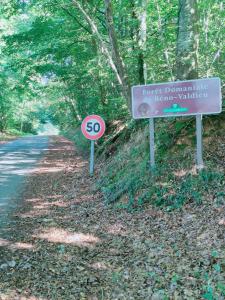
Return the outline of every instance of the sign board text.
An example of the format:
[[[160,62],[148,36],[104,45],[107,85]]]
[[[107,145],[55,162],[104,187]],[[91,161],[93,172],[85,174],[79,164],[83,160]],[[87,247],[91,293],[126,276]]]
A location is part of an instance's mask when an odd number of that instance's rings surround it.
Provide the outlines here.
[[[161,117],[178,116],[220,113],[222,108],[221,83],[219,78],[207,78],[203,79],[180,81],[156,84],[137,86],[132,87],[132,111],[134,119],[150,118]]]

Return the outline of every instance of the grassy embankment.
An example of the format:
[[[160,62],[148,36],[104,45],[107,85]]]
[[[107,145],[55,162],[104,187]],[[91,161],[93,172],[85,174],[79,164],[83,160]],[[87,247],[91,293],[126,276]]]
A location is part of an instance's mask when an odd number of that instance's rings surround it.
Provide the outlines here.
[[[224,113],[219,116],[204,117],[203,122],[204,157],[205,169],[198,171],[195,165],[196,142],[195,131],[195,118],[160,119],[156,121],[156,161],[157,165],[155,171],[150,171],[149,166],[149,141],[148,124],[146,121],[136,122],[133,121],[125,125],[118,122],[108,127],[105,137],[98,142],[96,146],[97,162],[98,167],[96,176],[97,188],[101,190],[106,204],[114,205],[118,208],[124,208],[132,211],[141,209],[150,204],[156,206],[162,207],[168,210],[179,208],[188,203],[199,205],[211,194],[218,203],[223,203],[225,195],[225,137],[224,133],[225,127],[225,115]],[[89,156],[89,142],[82,135],[78,128],[76,132],[72,131],[66,134],[80,149],[84,155]]]
[[[135,126],[129,140],[125,144],[123,139],[118,139],[115,153],[105,161],[103,158],[110,155],[110,146],[102,153],[101,158],[103,162],[99,176],[98,185],[102,192],[106,203],[111,204],[116,203],[117,207],[132,210],[142,209],[147,203],[166,208],[168,210],[181,207],[185,204],[191,202],[197,205],[201,204],[209,195],[213,195],[213,199],[220,205],[225,204],[225,136],[224,132],[225,128],[225,114],[218,116],[204,117],[204,134],[203,138],[204,142],[204,155],[205,169],[198,171],[195,165],[195,145],[196,141],[195,132],[195,122],[194,118],[181,118],[175,122],[171,119],[156,120],[156,159],[157,165],[154,171],[149,171],[149,147],[148,126],[144,126],[136,130]]]

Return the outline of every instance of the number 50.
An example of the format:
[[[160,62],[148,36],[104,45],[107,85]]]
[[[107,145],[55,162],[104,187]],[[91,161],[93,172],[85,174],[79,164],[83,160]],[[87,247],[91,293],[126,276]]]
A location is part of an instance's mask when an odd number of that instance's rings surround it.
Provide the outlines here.
[[[101,128],[100,129],[100,124],[98,122],[92,123],[94,122],[88,122],[87,125],[87,132],[91,133],[92,132],[97,133],[99,132]]]

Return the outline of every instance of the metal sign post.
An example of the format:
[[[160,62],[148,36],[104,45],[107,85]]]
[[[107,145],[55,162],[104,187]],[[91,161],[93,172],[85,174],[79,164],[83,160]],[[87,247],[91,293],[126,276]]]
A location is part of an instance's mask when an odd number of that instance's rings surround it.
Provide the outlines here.
[[[202,169],[204,167],[203,160],[203,151],[202,134],[202,115],[196,115],[196,140],[197,144],[196,149],[196,155],[197,167],[198,169]]]
[[[95,141],[93,140],[91,140],[91,147],[90,162],[90,175],[92,176],[94,172],[94,147]]]
[[[149,120],[150,136],[150,166],[152,170],[155,166],[155,137],[154,122],[154,118],[150,118]]]

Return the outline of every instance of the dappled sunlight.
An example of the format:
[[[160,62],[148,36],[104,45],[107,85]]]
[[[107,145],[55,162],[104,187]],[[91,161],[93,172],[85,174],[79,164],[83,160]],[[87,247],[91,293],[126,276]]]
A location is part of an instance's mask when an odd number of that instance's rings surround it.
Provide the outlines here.
[[[16,291],[11,291],[3,294],[2,291],[0,295],[0,300],[10,300],[8,299],[17,300],[47,300],[47,298],[33,296],[32,294],[32,296],[24,294],[20,295],[18,295],[18,291],[14,290]]]
[[[62,140],[60,142],[60,136],[59,139],[58,139],[61,144],[60,143],[60,147],[51,147],[51,151],[54,158],[55,154],[55,152],[59,152],[60,153],[64,152],[65,153],[71,151],[73,146],[72,147],[72,142],[68,143],[68,141],[66,142]]]
[[[34,236],[34,237],[46,240],[53,243],[71,244],[72,245],[90,247],[95,245],[95,244],[100,242],[100,239],[90,234],[76,233],[70,232],[66,230],[53,227],[43,231],[43,232],[39,234]]]
[[[0,246],[2,247],[3,246],[7,246],[10,242],[7,240],[1,239],[0,237]]]
[[[47,210],[43,210],[37,211],[34,210],[26,213],[20,214],[18,214],[16,215],[22,219],[31,218],[31,219],[37,217],[43,217],[49,214],[49,211]]]
[[[82,195],[78,195],[80,196],[76,198],[76,190],[74,190],[71,194],[71,199],[73,199],[73,204],[80,204],[86,202],[90,202],[92,199],[89,197],[91,196],[86,194]]]
[[[14,243],[10,245],[10,249],[15,249],[13,250],[17,249],[20,250],[18,249],[25,250],[30,250],[34,249],[34,246],[31,244],[29,243],[17,242],[15,243]]]
[[[42,200],[41,198],[29,198],[31,199],[26,199],[26,202],[34,203],[39,201],[43,201]]]
[[[116,235],[126,236],[128,234],[127,231],[123,225],[119,223],[117,223],[112,225],[111,225],[107,227],[107,231],[109,234]]]
[[[37,174],[43,174],[52,173],[56,173],[60,172],[64,169],[63,165],[62,167],[48,167],[38,168],[35,170],[33,171]]]
[[[64,198],[63,197],[62,195],[51,195],[53,196],[48,196],[46,200],[41,198],[33,198],[27,199],[24,201],[28,203],[33,206],[31,208],[28,212],[21,213],[17,213],[16,216],[20,217],[22,219],[28,218],[32,218],[44,216],[48,215],[50,212],[51,208],[57,207],[60,208],[65,208],[69,206],[70,205],[69,203],[62,200],[60,200]]]
[[[33,245],[29,243],[19,242],[14,242],[4,239],[0,238],[0,247],[7,247],[11,250],[30,250],[34,249],[34,246]]]
[[[91,267],[96,270],[108,270],[109,268],[106,264],[105,262],[96,262],[92,264]]]
[[[6,173],[4,174],[11,175],[15,175],[22,176],[32,174],[33,170],[32,169],[28,170],[20,169],[15,169],[17,170],[13,170]]]
[[[82,162],[80,163],[76,163],[76,170],[74,170],[72,169],[74,168],[70,167],[66,170],[70,170],[70,169],[73,170],[74,173],[74,174],[79,173],[81,172],[79,171],[88,165],[88,162]]]
[[[194,166],[190,169],[184,169],[178,170],[173,172],[174,175],[178,177],[183,177],[187,175],[187,174],[196,175],[197,175],[197,170],[196,166]]]
[[[41,124],[38,130],[38,135],[42,135],[46,136],[44,135],[51,136],[49,135],[54,136],[60,135],[59,134],[60,131],[58,127],[54,125],[50,122],[46,122],[45,124]]]
[[[69,205],[65,202],[63,202],[59,200],[60,201],[48,202],[43,202],[40,204],[36,204],[38,205],[33,206],[33,209],[49,209],[51,207],[66,207]]]
[[[49,214],[49,210],[47,206],[43,205],[42,201],[43,199],[34,198],[36,199],[34,200],[35,199],[29,200],[28,201],[29,203],[30,201],[33,206],[29,211],[21,213],[18,212],[18,213],[14,215],[22,219],[30,218],[32,219],[37,217],[41,217],[45,216]],[[35,202],[39,202],[41,204],[34,205]]]
[[[47,149],[48,147],[48,138],[38,137],[40,138],[32,137],[25,137],[16,140],[0,147],[0,153],[1,151],[0,160],[0,202],[2,207],[1,211],[5,212],[12,211],[16,208],[16,200],[23,189],[23,185],[27,176],[33,172],[35,165],[40,159]]]
[[[200,299],[225,300],[225,89],[224,58],[224,1],[188,0],[147,1],[47,0],[2,0],[0,23],[0,80],[2,88],[0,94],[0,300],[171,300]],[[1,146],[1,140],[6,133],[22,137]],[[194,164],[199,164],[200,152],[195,149],[203,151],[204,169],[200,170]],[[104,119],[105,127],[98,119],[96,115]],[[216,80],[214,85],[207,80]]]
[[[158,182],[154,184],[157,186],[166,187],[170,184],[167,182]]]
[[[24,163],[24,159],[16,159],[13,157],[12,156],[12,160],[8,160],[6,159],[0,163],[2,164],[0,165],[8,165],[7,169],[8,167],[8,169],[10,168],[9,165],[14,165],[16,161],[16,163],[21,163],[23,164]],[[35,160],[33,159],[34,160],[30,159],[26,159],[26,163],[35,163]]]

